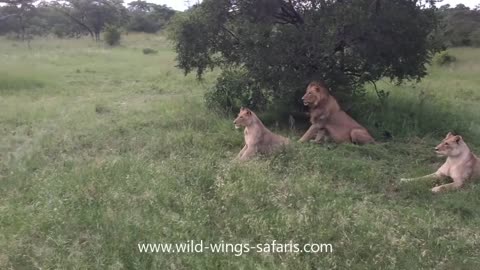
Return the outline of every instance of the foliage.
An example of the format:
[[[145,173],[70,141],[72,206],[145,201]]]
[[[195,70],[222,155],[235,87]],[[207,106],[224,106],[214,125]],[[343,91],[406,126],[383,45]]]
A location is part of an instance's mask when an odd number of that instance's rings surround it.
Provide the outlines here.
[[[453,8],[449,5],[445,5],[439,8],[439,13],[442,17],[443,27],[442,37],[445,43],[449,46],[480,46],[480,38],[478,37],[480,29],[480,9],[471,9],[462,4],[460,4]]]
[[[145,48],[142,50],[143,54],[147,55],[148,54],[157,54],[158,52],[159,51],[149,48]]]
[[[26,39],[27,32],[32,25],[31,17],[35,14],[35,8],[34,4],[35,0],[0,0],[0,4],[6,4],[6,7],[1,7],[0,14],[0,32],[6,32],[7,29],[18,34],[22,40]],[[6,21],[4,25],[4,21]]]
[[[221,112],[230,114],[238,112],[241,106],[246,106],[254,110],[261,108],[266,105],[268,93],[261,91],[259,83],[253,78],[248,76],[248,72],[242,69],[230,70],[227,69],[223,71],[221,75],[217,79],[215,86],[205,95],[207,107],[210,108],[219,110]]]
[[[25,31],[29,34],[40,36],[51,34],[53,34],[58,37],[78,37],[84,34],[84,29],[74,23],[67,17],[58,11],[55,7],[55,5],[49,2],[39,2],[28,14],[28,22],[25,26]],[[8,6],[0,7],[0,18],[4,18],[0,24],[0,35],[6,35],[7,33],[16,32],[20,38],[21,32],[21,22],[18,17],[12,14],[16,14],[16,7]]]
[[[41,36],[51,34],[61,38],[74,37],[78,38],[83,35],[87,34],[98,41],[101,33],[107,24],[125,27],[127,30],[145,32],[156,32],[164,28],[176,12],[164,5],[158,5],[140,0],[129,3],[128,9],[123,6],[123,0],[79,0],[57,1],[44,1],[34,4],[34,0],[0,0],[0,3],[6,3],[8,4],[0,7],[0,35],[5,35],[8,33],[17,33],[18,38],[21,38],[28,34],[29,35]]]
[[[456,57],[450,54],[446,51],[441,51],[443,52],[437,53],[434,57],[433,62],[438,65],[440,66],[450,64],[454,62],[456,62]]]
[[[206,0],[181,16],[175,17],[169,36],[174,41],[177,54],[178,66],[187,73],[196,71],[198,78],[207,70],[215,67],[228,68],[242,67],[247,73],[246,77],[251,78],[259,86],[257,91],[266,91],[270,93],[269,100],[274,103],[300,104],[286,101],[298,100],[306,85],[311,79],[325,79],[337,96],[353,97],[365,82],[372,82],[384,77],[399,81],[408,80],[418,80],[426,75],[425,63],[429,62],[433,53],[441,48],[433,42],[430,34],[436,27],[437,20],[432,6],[433,0],[421,5],[416,1],[399,0],[395,1],[373,1],[369,0],[347,1],[282,1],[272,0],[254,1],[244,0],[240,1]]]
[[[480,27],[478,28],[470,34],[470,38],[472,46],[479,47],[480,47]]]
[[[107,25],[116,25],[118,26],[124,24],[127,17],[126,14],[126,9],[123,5],[123,0],[68,0],[64,1],[58,1],[54,3],[54,7],[60,12],[70,19],[74,23],[81,27],[90,34],[91,37],[98,41],[100,38],[100,34]]]
[[[133,31],[150,33],[154,33],[164,28],[169,21],[176,12],[164,5],[159,5],[140,0],[136,0],[138,1],[133,1],[128,4],[128,8],[130,16],[130,19],[126,29]]]
[[[105,27],[104,38],[105,41],[108,45],[113,46],[118,45],[120,42],[121,37],[121,33],[119,29],[116,27],[112,25],[109,25]]]

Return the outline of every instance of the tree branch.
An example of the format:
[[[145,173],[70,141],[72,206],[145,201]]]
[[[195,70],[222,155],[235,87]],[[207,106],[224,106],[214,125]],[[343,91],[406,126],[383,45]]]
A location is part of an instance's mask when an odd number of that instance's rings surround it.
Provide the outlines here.
[[[84,28],[88,31],[92,38],[94,37],[94,34],[92,30],[84,23],[79,19],[77,18],[65,11],[61,8],[55,7],[56,11],[57,10],[66,16],[79,25]]]
[[[304,20],[303,19],[297,11],[296,11],[292,2],[292,0],[289,0],[288,3],[284,1],[280,0],[279,0],[280,4],[280,11],[278,14],[274,14],[273,17],[278,20],[276,23],[283,24],[292,24],[297,26],[300,25],[304,24]]]
[[[238,41],[236,42],[240,42],[240,39],[230,30],[224,26],[221,26],[221,28],[227,32],[234,38]]]

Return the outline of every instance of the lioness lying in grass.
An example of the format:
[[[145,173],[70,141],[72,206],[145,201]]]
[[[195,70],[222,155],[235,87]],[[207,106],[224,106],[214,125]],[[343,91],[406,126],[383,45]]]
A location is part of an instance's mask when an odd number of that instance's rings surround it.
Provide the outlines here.
[[[444,140],[438,145],[435,148],[436,153],[441,156],[447,156],[446,162],[434,173],[422,177],[405,179],[405,178],[400,179],[403,182],[416,180],[437,179],[449,177],[453,179],[453,183],[445,184],[432,188],[432,192],[436,193],[449,190],[457,189],[463,186],[466,181],[472,178],[480,178],[480,159],[473,154],[467,145],[463,140],[461,136],[448,133]]]
[[[282,136],[275,134],[265,127],[259,118],[250,110],[246,108],[241,108],[237,118],[234,120],[235,128],[245,127],[244,132],[245,145],[236,158],[243,161],[247,160],[255,155],[259,153],[266,154],[276,150],[289,143],[288,139]]]

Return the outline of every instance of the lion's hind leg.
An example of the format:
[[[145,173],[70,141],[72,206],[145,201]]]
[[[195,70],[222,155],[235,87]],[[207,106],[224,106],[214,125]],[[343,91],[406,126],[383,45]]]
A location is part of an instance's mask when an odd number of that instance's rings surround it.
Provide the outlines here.
[[[312,142],[317,143],[323,143],[325,142],[327,138],[326,137],[326,130],[324,129],[319,129],[317,133],[314,140],[312,140]]]
[[[350,138],[352,143],[357,144],[362,144],[373,143],[375,142],[373,138],[368,132],[366,129],[360,128],[354,128],[350,133]]]

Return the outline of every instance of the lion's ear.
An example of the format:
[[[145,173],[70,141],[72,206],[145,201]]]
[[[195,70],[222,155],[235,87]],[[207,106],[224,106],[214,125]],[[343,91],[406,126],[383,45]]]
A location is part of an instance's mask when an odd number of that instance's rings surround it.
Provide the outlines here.
[[[456,136],[455,137],[455,142],[458,143],[464,139],[459,135],[458,135]]]
[[[248,109],[244,109],[246,110],[246,114],[249,115],[251,115],[251,111]]]
[[[449,132],[446,136],[446,138],[449,138],[453,136],[452,132]]]

